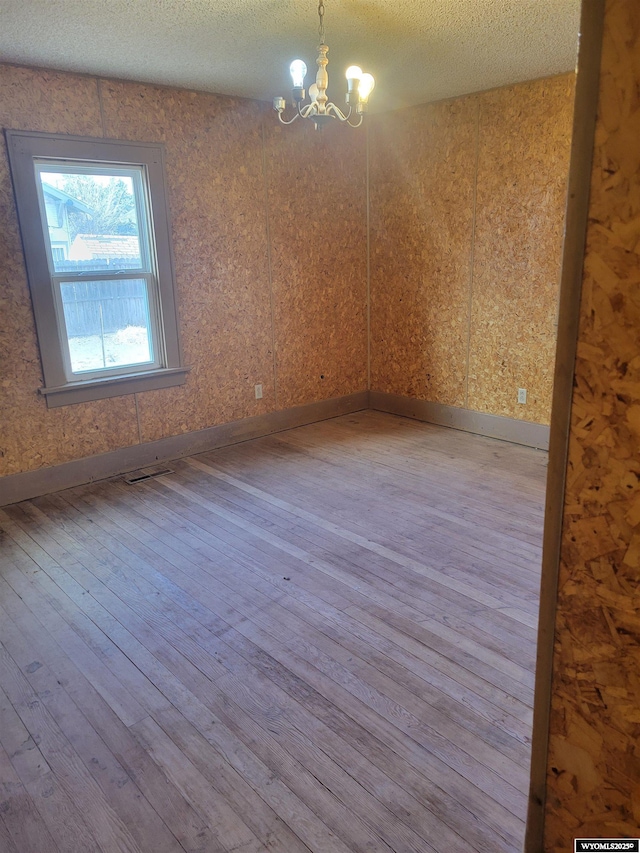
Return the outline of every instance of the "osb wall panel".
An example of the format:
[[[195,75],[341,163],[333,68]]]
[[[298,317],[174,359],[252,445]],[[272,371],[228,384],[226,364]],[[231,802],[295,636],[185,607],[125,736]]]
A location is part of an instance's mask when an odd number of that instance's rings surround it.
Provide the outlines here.
[[[405,110],[374,118],[370,130],[371,300],[371,381],[373,389],[464,407],[465,403],[470,265],[472,243],[477,109],[477,99],[470,97]]]
[[[181,334],[186,364],[192,368],[184,387],[137,394],[143,442],[271,411],[275,406],[271,318],[261,123],[264,106],[252,101],[125,82],[100,81],[106,135],[115,138],[162,142],[166,147],[166,167],[172,224]],[[255,400],[254,385],[263,384],[263,400]]]
[[[638,836],[640,824],[640,485],[640,177],[640,6],[636,0],[610,0],[606,5],[605,28],[578,348],[575,374],[557,612],[544,851],[570,850],[573,836]]]
[[[278,385],[278,407],[282,408],[366,390],[367,376],[366,137],[364,131],[337,126],[315,131],[309,121],[284,128],[273,121],[265,121],[265,155],[267,175],[276,350],[276,373]]]
[[[135,443],[138,437],[135,403],[132,397],[83,404],[49,410],[37,391],[43,381],[5,146],[3,136],[0,147],[0,318],[0,475],[32,469],[114,449]],[[101,135],[100,112],[96,80],[70,75],[0,65],[0,127],[97,136]]]
[[[373,120],[370,132],[371,209],[371,381],[373,389],[494,414],[543,423],[549,422],[555,346],[560,260],[573,105],[573,74],[396,112]],[[528,389],[527,405],[516,404],[519,386]]]
[[[574,74],[512,86],[479,95],[479,146],[469,359],[468,407],[473,410],[549,424],[554,367],[560,265],[573,111]],[[517,388],[527,389],[527,405],[517,403]]]
[[[366,162],[363,132],[315,134],[311,128],[294,128],[281,136],[274,113],[258,102],[154,86],[0,65],[0,118],[6,127],[164,143],[166,152],[167,182],[172,223],[180,329],[185,361],[191,368],[185,386],[50,410],[36,392],[42,383],[34,325],[4,147],[0,164],[0,215],[4,313],[9,319],[0,331],[3,376],[0,386],[3,422],[0,450],[0,474],[25,471],[274,410],[366,389]],[[269,223],[272,232],[273,286],[271,290]],[[254,385],[263,385],[263,399],[255,401]]]
[[[0,158],[3,296],[8,320],[0,331],[4,367],[0,388],[3,419],[0,472],[23,471],[264,412],[366,389],[367,323],[366,260],[366,156],[364,132],[336,128],[319,134],[304,125],[282,130],[271,111],[251,101],[2,65],[0,69],[0,116],[3,126],[164,143],[176,265],[180,325],[186,363],[192,367],[186,386],[50,410],[36,393],[42,379],[4,147]],[[476,101],[473,97],[405,112],[398,131],[381,120],[372,135],[372,214],[373,364],[374,386],[463,406],[470,289],[463,286],[470,255]],[[264,398],[256,402],[253,388],[262,383]]]

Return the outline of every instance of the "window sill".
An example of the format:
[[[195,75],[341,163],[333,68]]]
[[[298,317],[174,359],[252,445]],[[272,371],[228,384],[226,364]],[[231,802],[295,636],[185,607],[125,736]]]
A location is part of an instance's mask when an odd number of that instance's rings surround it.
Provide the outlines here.
[[[190,368],[167,368],[150,372],[129,374],[71,383],[62,386],[39,389],[39,393],[46,397],[48,408],[52,408],[130,394],[144,391],[161,389],[184,384]]]

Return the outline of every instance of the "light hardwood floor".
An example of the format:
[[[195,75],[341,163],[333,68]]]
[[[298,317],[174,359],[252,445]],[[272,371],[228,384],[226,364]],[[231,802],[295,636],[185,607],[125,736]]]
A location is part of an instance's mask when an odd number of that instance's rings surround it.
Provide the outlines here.
[[[315,853],[520,852],[526,806],[546,453],[374,412],[361,412],[173,463],[174,474],[130,486],[118,478],[0,509],[0,850],[7,853],[166,853],[170,851]]]

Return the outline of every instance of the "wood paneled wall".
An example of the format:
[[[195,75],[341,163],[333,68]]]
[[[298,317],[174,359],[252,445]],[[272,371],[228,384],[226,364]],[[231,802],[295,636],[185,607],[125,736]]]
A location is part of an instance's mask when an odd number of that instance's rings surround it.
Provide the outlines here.
[[[599,97],[577,355],[575,369],[556,620],[544,848],[548,853],[571,849],[573,837],[638,837],[640,822],[640,504],[640,186],[640,8],[636,0],[606,0]]]
[[[0,475],[26,471],[279,409],[366,390],[366,156],[364,131],[317,135],[311,127],[291,129],[288,137],[280,133],[274,113],[263,103],[189,91],[4,65],[0,67],[0,127],[164,143],[166,147],[166,165],[175,257],[181,334],[186,363],[192,368],[185,386],[51,409],[38,394],[42,376],[4,141],[0,151],[0,297],[2,304],[0,331]],[[255,401],[254,384],[263,383],[263,400]]]
[[[572,123],[574,74],[568,74],[375,117],[370,132],[371,252],[371,388],[380,391],[543,424],[549,423],[555,349],[561,251]],[[517,388],[527,388],[527,405],[517,404]]]
[[[370,129],[369,150],[370,163],[371,291],[371,389],[464,407],[466,399],[467,352],[471,250],[473,235],[478,102],[473,96],[399,111],[374,118]]]
[[[366,389],[367,384],[366,136],[337,125],[318,132],[299,124],[285,129],[272,119],[265,123],[265,153],[268,166],[269,224],[277,348],[278,406],[283,408]]]
[[[23,472],[276,410],[366,390],[368,342],[373,389],[539,422],[547,422],[552,373],[559,259],[572,104],[573,74],[403,111],[373,120],[370,140],[371,336],[367,340],[367,173],[365,132],[295,126],[283,131],[268,106],[251,100],[0,64],[0,127],[160,142],[165,145],[182,342],[190,373],[184,386],[48,410],[38,392],[42,376],[4,143],[0,151],[0,278],[3,319],[0,329],[1,381],[0,475]],[[515,387],[528,388],[528,406],[515,404]],[[263,384],[264,399],[254,400],[256,383]]]

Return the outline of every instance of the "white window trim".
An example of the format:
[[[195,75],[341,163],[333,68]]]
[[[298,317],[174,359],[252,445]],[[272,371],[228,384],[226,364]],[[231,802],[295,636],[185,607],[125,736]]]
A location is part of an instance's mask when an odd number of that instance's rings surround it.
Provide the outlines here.
[[[170,231],[164,174],[163,149],[160,145],[7,130],[5,131],[41,358],[45,386],[38,391],[46,397],[49,408],[183,384],[189,369],[183,366],[179,337]],[[47,245],[42,225],[39,195],[36,179],[35,161],[53,159],[119,166],[143,166],[147,177],[152,237],[155,244],[159,335],[162,351],[160,366],[137,366],[108,374],[70,380],[65,363],[67,344],[60,337]]]

